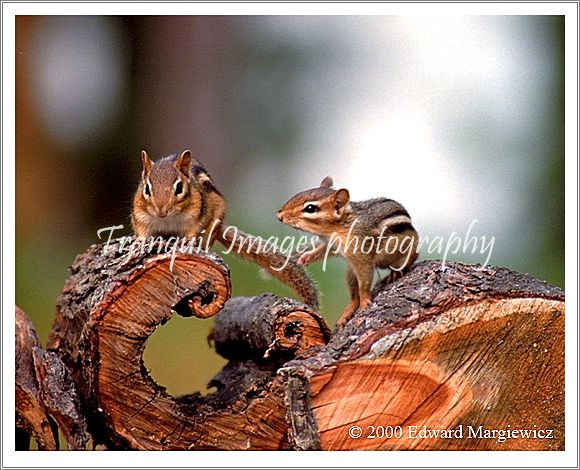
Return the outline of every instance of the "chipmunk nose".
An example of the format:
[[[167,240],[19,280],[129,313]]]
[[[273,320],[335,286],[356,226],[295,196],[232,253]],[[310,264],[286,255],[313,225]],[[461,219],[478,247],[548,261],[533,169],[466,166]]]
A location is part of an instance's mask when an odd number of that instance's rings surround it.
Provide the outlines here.
[[[283,218],[284,218],[282,213],[283,212],[279,211],[278,210],[277,217],[281,222],[283,222]]]
[[[168,212],[169,211],[165,208],[160,208],[157,212],[158,217],[163,218],[165,218],[167,216]]]

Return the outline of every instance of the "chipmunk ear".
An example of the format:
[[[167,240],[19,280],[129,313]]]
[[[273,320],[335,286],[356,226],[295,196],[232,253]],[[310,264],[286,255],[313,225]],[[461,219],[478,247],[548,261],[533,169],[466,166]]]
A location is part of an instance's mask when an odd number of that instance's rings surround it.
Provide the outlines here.
[[[344,208],[350,199],[350,195],[348,189],[339,189],[334,195],[334,207],[338,216],[342,215]]]
[[[331,188],[333,185],[333,181],[332,177],[328,176],[321,181],[320,188]]]
[[[192,159],[192,154],[190,150],[184,150],[179,156],[175,164],[176,169],[177,169],[185,175],[188,176],[190,175],[190,167]]]
[[[149,157],[146,151],[142,150],[141,154],[141,158],[143,167],[143,174],[148,174],[150,171],[152,166],[152,162]]]

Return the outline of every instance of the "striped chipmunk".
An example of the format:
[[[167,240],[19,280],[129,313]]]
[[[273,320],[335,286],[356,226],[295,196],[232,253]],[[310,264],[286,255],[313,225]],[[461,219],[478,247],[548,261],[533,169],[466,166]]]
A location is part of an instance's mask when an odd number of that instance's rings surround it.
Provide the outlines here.
[[[226,201],[203,166],[194,158],[188,149],[180,153],[171,155],[153,162],[145,151],[140,152],[143,166],[141,180],[133,199],[132,216],[132,226],[137,237],[143,239],[151,237],[183,237],[195,240],[208,250],[216,240],[243,258],[256,263],[270,274],[293,289],[306,304],[318,309],[317,290],[303,268],[279,253],[271,251],[260,250],[260,244],[254,243],[255,237],[241,232],[236,227],[223,225],[226,209]],[[273,267],[285,266],[279,270]]]
[[[350,293],[351,300],[337,323],[339,327],[343,327],[358,309],[365,310],[371,303],[371,290],[375,268],[391,269],[387,282],[391,282],[403,275],[417,259],[418,235],[412,224],[409,214],[401,204],[391,199],[379,198],[356,202],[351,201],[348,189],[333,189],[333,179],[326,176],[319,187],[301,192],[293,197],[279,210],[277,217],[283,223],[319,236],[324,240],[313,249],[302,253],[298,259],[298,264],[305,265],[330,255],[338,254],[346,259],[347,265],[346,278]]]

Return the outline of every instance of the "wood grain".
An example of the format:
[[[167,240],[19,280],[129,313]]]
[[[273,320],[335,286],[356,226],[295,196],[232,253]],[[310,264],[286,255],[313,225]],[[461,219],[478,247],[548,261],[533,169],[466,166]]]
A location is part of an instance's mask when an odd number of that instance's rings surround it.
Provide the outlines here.
[[[564,443],[562,406],[564,395],[563,343],[553,343],[554,338],[563,339],[563,302],[540,299],[484,300],[467,308],[454,308],[424,324],[401,330],[387,338],[367,357],[342,363],[332,370],[312,378],[312,405],[318,424],[323,449],[440,450],[540,450],[560,450]],[[490,430],[539,429],[554,429],[553,439],[511,439],[507,442],[476,437],[480,426]],[[463,438],[416,438],[422,426],[434,430],[463,428]],[[403,431],[401,438],[367,438],[373,431],[372,426],[400,426]],[[364,436],[358,439],[349,438],[348,429],[355,424],[363,428]],[[466,320],[463,325],[454,325],[459,319]]]
[[[410,272],[392,284],[379,283],[373,291],[373,304],[331,335],[318,312],[295,301],[266,294],[257,297],[230,299],[229,271],[217,255],[210,253],[127,257],[123,248],[105,253],[98,244],[78,257],[57,304],[57,314],[48,347],[64,362],[76,386],[93,440],[111,449],[178,450],[196,449],[231,450],[253,449],[346,450],[562,450],[564,446],[564,291],[537,279],[508,269],[429,261],[414,265]],[[217,351],[230,361],[209,383],[218,391],[204,397],[197,393],[174,398],[150,378],[141,360],[146,341],[158,326],[171,319],[172,312],[206,318],[220,311],[213,337]],[[507,430],[552,431],[552,436],[503,438]],[[388,426],[401,429],[401,436],[381,436]],[[361,429],[361,437],[348,435],[354,425]],[[377,437],[367,438],[372,425]],[[485,430],[496,435],[476,435]]]
[[[251,367],[247,364],[233,364],[213,380],[219,391],[205,398],[197,394],[178,398],[169,395],[163,387],[154,382],[143,365],[142,356],[147,339],[158,326],[171,319],[172,311],[188,316],[208,317],[221,309],[230,295],[229,271],[217,255],[208,253],[148,256],[144,254],[128,258],[126,247],[115,246],[106,253],[99,244],[78,257],[71,269],[72,273],[58,301],[56,321],[49,339],[49,348],[57,352],[72,370],[80,390],[94,441],[113,449],[161,450],[166,449],[211,449],[278,448],[283,447],[287,429],[282,394],[264,393],[257,398],[252,390],[273,387],[270,379],[273,373],[269,368]]]
[[[212,338],[218,353],[228,359],[258,359],[271,358],[290,359],[315,346],[322,346],[329,341],[331,333],[321,315],[310,307],[291,298],[280,298],[272,294],[264,294],[254,297],[236,297],[229,300],[224,308],[216,317]]]

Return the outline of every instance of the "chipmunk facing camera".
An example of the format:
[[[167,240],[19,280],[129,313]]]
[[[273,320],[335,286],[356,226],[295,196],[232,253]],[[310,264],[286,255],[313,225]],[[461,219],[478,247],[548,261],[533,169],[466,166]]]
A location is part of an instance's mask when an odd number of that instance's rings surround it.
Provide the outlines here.
[[[333,189],[333,180],[327,176],[319,187],[301,192],[289,200],[279,211],[277,215],[278,219],[285,224],[320,236],[324,241],[315,248],[302,254],[298,260],[298,264],[306,265],[319,259],[328,254],[338,254],[345,258],[348,266],[346,276],[351,300],[338,321],[338,326],[343,326],[352,316],[357,309],[363,310],[370,306],[371,300],[370,296],[375,268],[390,269],[389,282],[401,277],[417,259],[418,234],[412,225],[410,216],[402,205],[392,199],[380,198],[357,202],[350,201],[350,195],[347,189]]]
[[[136,236],[142,239],[152,237],[181,237],[198,240],[203,247],[209,248],[216,240],[245,259],[256,263],[276,278],[289,286],[299,295],[303,302],[314,308],[318,307],[317,292],[313,283],[302,268],[279,253],[260,250],[259,245],[254,244],[252,236],[241,232],[237,228],[224,226],[223,222],[226,211],[226,201],[203,166],[193,158],[190,151],[186,150],[180,154],[170,155],[155,162],[151,160],[144,150],[141,154],[143,168],[141,180],[133,199],[132,224]],[[279,270],[272,268],[275,266],[285,266]]]

